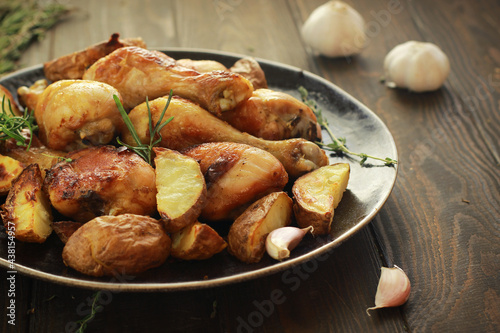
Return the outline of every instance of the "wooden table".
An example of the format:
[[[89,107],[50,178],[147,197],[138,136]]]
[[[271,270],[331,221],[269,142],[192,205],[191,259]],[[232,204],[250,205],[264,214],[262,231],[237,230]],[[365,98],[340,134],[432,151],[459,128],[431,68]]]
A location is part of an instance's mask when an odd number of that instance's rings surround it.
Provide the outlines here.
[[[118,32],[125,37],[142,36],[150,48],[174,47],[201,48],[241,53],[298,67],[320,75],[344,89],[376,113],[390,129],[397,145],[400,163],[397,181],[391,196],[370,225],[340,246],[313,272],[301,275],[296,289],[284,288],[281,274],[211,289],[163,293],[113,293],[88,327],[87,332],[471,332],[500,332],[500,184],[499,180],[500,104],[500,7],[497,1],[359,0],[349,1],[367,21],[368,45],[358,57],[331,59],[313,55],[300,38],[299,29],[312,10],[324,2],[319,0],[267,1],[225,0],[201,1],[143,0],[60,1],[77,9],[69,18],[49,32],[44,40],[31,47],[22,58],[22,65],[34,65],[77,50],[108,38],[111,33]],[[16,290],[16,327],[6,324],[7,300],[1,308],[2,332],[72,332],[73,323],[85,317],[94,291],[63,286],[18,275]],[[421,40],[438,44],[451,60],[451,74],[441,90],[419,94],[401,90],[391,90],[380,83],[384,56],[395,46],[408,40]],[[411,296],[405,306],[375,311],[369,317],[364,311],[373,304],[381,266],[399,265],[407,272],[412,284]],[[278,304],[270,305],[275,289],[285,292]],[[6,272],[2,269],[1,296],[7,291]]]

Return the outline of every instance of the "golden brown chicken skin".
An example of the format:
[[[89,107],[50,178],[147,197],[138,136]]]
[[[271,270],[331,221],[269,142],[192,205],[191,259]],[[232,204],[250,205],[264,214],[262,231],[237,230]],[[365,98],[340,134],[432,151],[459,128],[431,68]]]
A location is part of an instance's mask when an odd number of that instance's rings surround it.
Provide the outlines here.
[[[188,149],[182,152],[200,162],[201,170],[204,174],[207,186],[207,202],[201,213],[201,218],[210,221],[233,219],[243,212],[251,203],[268,194],[277,191],[281,191],[288,182],[288,176],[282,164],[271,154],[258,148],[244,144],[228,142],[216,142],[199,145]]]
[[[194,103],[188,100],[174,96],[165,114],[164,120],[171,116],[175,118],[161,130],[162,139],[159,146],[177,150],[181,150],[197,144],[212,142],[234,142],[247,144],[267,151],[276,157],[284,166],[289,176],[294,178],[313,170],[328,163],[328,158],[323,150],[313,143],[304,139],[294,139],[273,141],[261,139],[239,131]],[[146,143],[150,141],[146,102],[131,110],[129,116],[137,132],[141,142]],[[163,97],[149,102],[153,121],[156,124],[169,98]],[[121,133],[124,142],[131,145],[135,144],[130,132],[124,127]]]
[[[87,148],[71,152],[66,156],[72,160],[60,162],[51,168],[47,174],[44,183],[44,187],[54,208],[62,214],[79,222],[86,222],[97,216],[108,215],[118,215],[128,213],[142,215],[152,215],[156,209],[156,190],[154,169],[136,154],[132,151],[116,148],[112,146],[100,146]]]
[[[237,129],[255,136],[269,140],[280,140],[294,138],[302,138],[312,141],[321,141],[321,129],[313,112],[308,106],[287,93],[265,89],[256,89],[249,99],[241,103],[233,110],[223,113],[221,118]]]
[[[81,79],[86,69],[96,61],[119,48],[127,46],[135,46],[143,48],[146,48],[146,45],[142,38],[131,38],[119,39],[119,33],[113,33],[109,40],[90,46],[86,49],[69,54],[44,63],[44,73],[46,78],[51,81],[55,81],[65,79]]]
[[[147,96],[149,100],[169,94],[172,89],[174,94],[193,101],[212,113],[219,115],[223,112],[232,109],[242,101],[250,97],[253,90],[252,84],[245,78],[237,74],[226,71],[216,71],[205,73],[201,73],[195,70],[178,65],[174,59],[161,52],[134,47],[125,47],[116,50],[107,56],[100,59],[87,70],[83,78],[107,83],[118,89],[123,99],[124,107],[128,110],[145,101]]]
[[[112,96],[115,95],[120,96],[118,91],[110,85],[100,82],[84,80],[60,80],[42,89],[43,84],[38,81],[33,89],[25,88],[20,90],[25,98],[28,108],[33,108],[36,121],[39,128],[39,138],[48,148],[64,151],[69,151],[89,146],[95,145],[109,144],[116,136],[119,128],[123,123],[123,119]]]

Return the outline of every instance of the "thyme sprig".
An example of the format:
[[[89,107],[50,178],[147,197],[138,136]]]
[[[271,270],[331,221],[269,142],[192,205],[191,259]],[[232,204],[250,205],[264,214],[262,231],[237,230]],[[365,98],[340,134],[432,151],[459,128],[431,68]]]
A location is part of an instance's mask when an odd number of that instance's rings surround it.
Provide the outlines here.
[[[101,292],[102,291],[98,291],[92,296],[93,300],[91,306],[91,312],[87,316],[80,320],[76,322],[76,323],[80,325],[76,333],[84,333],[88,325],[88,323],[92,321],[95,317],[97,313],[97,312],[102,311],[103,307],[103,306],[96,303],[98,302]]]
[[[148,144],[142,143],[133,124],[118,97],[119,96],[113,95],[113,97],[122,117],[136,144],[136,147],[123,142],[117,137],[117,142],[122,145],[133,151],[144,159],[148,163],[152,166],[152,151],[154,146],[161,142],[162,138],[161,133],[162,128],[172,120],[173,116],[162,123],[166,111],[173,95],[173,91],[171,90],[166,104],[161,114],[157,123],[153,126],[152,113],[149,104],[148,98],[146,96],[146,104],[148,112],[148,119],[150,139]]]
[[[332,143],[326,144],[322,142],[315,142],[323,148],[337,153],[343,153],[360,157],[360,165],[364,165],[368,159],[372,159],[376,160],[383,161],[386,166],[391,166],[398,163],[398,161],[388,157],[382,158],[366,154],[367,153],[357,153],[353,152],[346,147],[346,138],[341,137],[337,138],[332,131],[329,126],[328,121],[322,114],[322,110],[314,100],[308,98],[308,92],[302,85],[298,89],[301,95],[301,97],[304,103],[311,108],[311,109],[315,114],[318,122],[320,126],[326,130],[332,140]]]
[[[22,116],[16,115],[13,111],[11,103],[8,98],[6,102],[5,94],[2,99],[0,118],[0,140],[15,139],[16,145],[26,147],[28,151],[31,146],[34,133],[38,128],[38,126],[34,124],[35,120],[32,110],[30,113],[26,108]],[[26,142],[27,138],[23,134],[24,129],[29,129],[29,139],[27,144]],[[6,109],[6,103],[8,106],[8,112]]]
[[[33,42],[42,38],[47,31],[59,22],[70,12],[65,6],[55,3],[42,4],[42,1],[28,1],[9,0],[1,2],[0,7],[0,74],[15,70],[18,66],[17,62],[21,57],[23,51]]]

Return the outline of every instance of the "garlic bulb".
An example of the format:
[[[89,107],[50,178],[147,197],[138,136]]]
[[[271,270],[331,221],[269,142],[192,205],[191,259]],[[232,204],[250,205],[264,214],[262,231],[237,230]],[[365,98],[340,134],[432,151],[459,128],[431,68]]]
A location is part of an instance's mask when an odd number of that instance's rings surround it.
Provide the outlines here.
[[[305,22],[301,30],[304,41],[314,50],[323,55],[331,57],[346,56],[357,54],[361,51],[366,41],[366,37],[364,27],[365,23],[362,17],[355,9],[343,2],[339,1],[329,1],[314,10]]]
[[[412,91],[417,92],[432,91],[440,88],[448,76],[450,71],[449,61],[446,55],[436,44],[414,41],[408,41],[393,48],[386,56],[384,62],[384,73],[386,85],[393,88],[395,87],[406,88]]]
[[[410,294],[411,286],[409,279],[403,270],[396,265],[392,268],[381,267],[381,274],[375,297],[375,307],[371,307],[366,310],[369,316],[368,311],[386,307],[393,307],[403,305],[408,299]]]
[[[277,260],[282,260],[288,258],[290,255],[290,251],[296,247],[307,233],[313,230],[313,227],[311,226],[302,229],[300,228],[287,226],[276,229],[270,232],[266,239],[266,250],[269,255],[273,258]]]

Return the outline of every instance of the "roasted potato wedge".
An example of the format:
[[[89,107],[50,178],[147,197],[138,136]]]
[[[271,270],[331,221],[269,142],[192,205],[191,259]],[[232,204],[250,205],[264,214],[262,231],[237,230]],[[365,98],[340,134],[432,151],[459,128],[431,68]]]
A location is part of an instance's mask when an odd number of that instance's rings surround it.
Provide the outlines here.
[[[9,149],[5,153],[5,155],[11,157],[25,165],[34,164],[38,164],[42,173],[42,177],[45,178],[46,169],[47,171],[54,165],[65,157],[67,153],[65,152],[55,150],[45,147],[32,147],[28,150],[24,147],[15,146]]]
[[[56,222],[52,222],[52,226],[55,233],[63,243],[67,243],[67,241],[72,234],[83,225],[83,223],[72,221],[60,221]]]
[[[104,216],[98,217],[86,223],[71,235],[64,247],[62,257],[65,264],[84,274],[94,276],[112,276],[118,274],[135,275],[163,264],[169,255],[171,243],[170,239],[159,221],[147,216],[128,214],[116,216]]]
[[[183,260],[202,260],[207,259],[220,252],[227,247],[226,241],[212,228],[208,225],[196,221],[181,230],[171,235],[172,243],[171,252],[171,256]]]
[[[9,229],[10,225],[14,224],[15,228],[15,236],[19,241],[40,243],[44,242],[52,232],[52,216],[51,207],[48,199],[42,189],[43,181],[39,166],[36,164],[32,164],[25,168],[13,184],[5,203],[2,207],[2,211],[1,215],[5,226]]]
[[[10,109],[11,109],[15,116],[21,116],[22,114],[13,96],[9,90],[5,87],[2,85],[0,85],[0,109],[5,111],[10,115]],[[10,103],[10,108],[9,110],[9,105]]]
[[[12,187],[12,182],[20,175],[24,168],[24,164],[21,162],[8,156],[0,155],[0,195],[6,195]]]
[[[268,234],[273,230],[289,225],[292,218],[292,199],[284,192],[274,192],[260,199],[253,204],[238,217],[231,226],[228,236],[228,249],[230,253],[240,260],[246,263],[255,263],[261,260],[265,252],[265,241]]]
[[[313,235],[319,235],[328,234],[331,228],[334,212],[342,198],[343,194],[347,187],[350,173],[350,167],[348,163],[338,163],[322,167],[307,174],[296,180],[292,188],[292,192],[294,197],[294,215],[298,225],[303,228],[313,226]]]
[[[205,181],[198,162],[192,158],[175,151],[165,148],[154,148],[156,170],[155,168],[157,195],[156,195],[158,212],[160,213],[165,228],[167,232],[175,232],[196,221],[200,214],[206,202],[207,192]]]
[[[183,152],[200,162],[201,169],[206,179],[208,201],[202,211],[201,218],[210,221],[232,220],[240,214],[253,202],[272,192],[281,191],[288,182],[288,175],[279,160],[269,153],[261,149],[244,144],[225,142],[216,142],[199,145]]]

